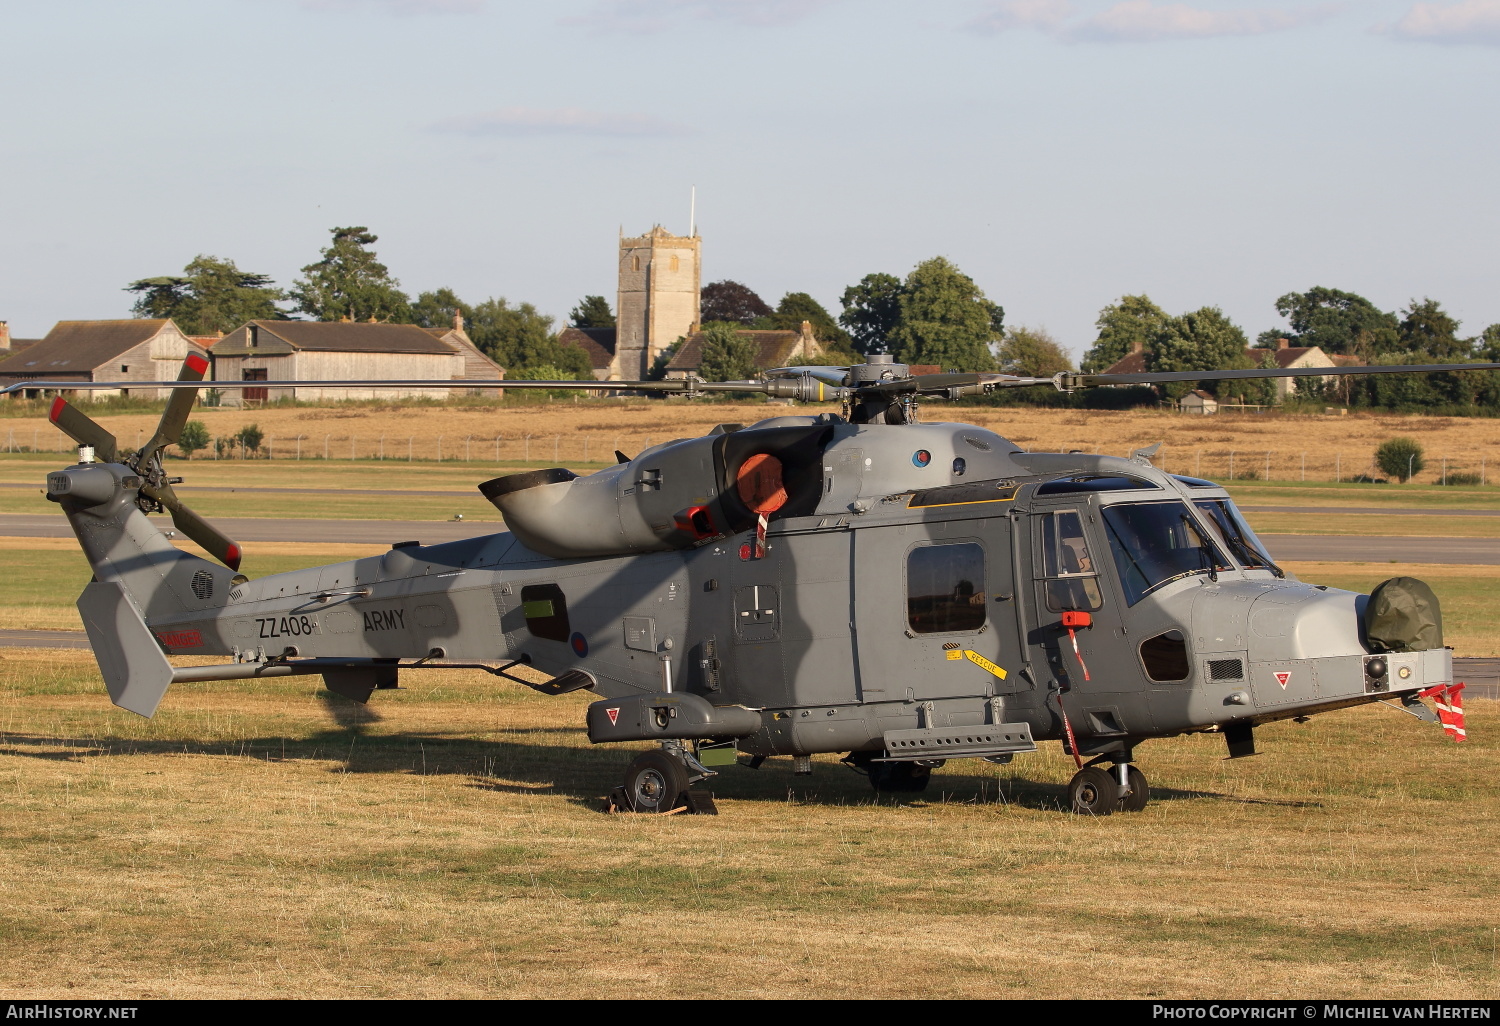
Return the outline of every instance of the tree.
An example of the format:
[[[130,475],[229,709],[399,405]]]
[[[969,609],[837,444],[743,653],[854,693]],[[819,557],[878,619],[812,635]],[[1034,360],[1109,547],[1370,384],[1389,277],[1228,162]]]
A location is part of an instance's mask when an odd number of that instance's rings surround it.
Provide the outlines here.
[[[124,289],[138,295],[131,312],[138,318],[171,318],[185,334],[204,335],[231,331],[250,320],[285,319],[286,315],[275,305],[287,296],[265,275],[242,271],[231,261],[200,254],[185,266],[182,276],[163,276],[135,281]]]
[[[1228,320],[1218,307],[1205,307],[1195,311],[1166,319],[1148,343],[1145,352],[1146,370],[1150,372],[1175,372],[1199,370],[1227,369],[1246,365],[1245,351],[1248,342],[1243,330]],[[1165,392],[1172,398],[1179,398],[1196,388],[1199,383],[1189,382],[1165,384]]]
[[[1500,362],[1500,324],[1491,324],[1479,336],[1472,340],[1471,345],[1476,356],[1484,362]]]
[[[715,322],[732,322],[748,324],[760,317],[768,317],[774,312],[756,293],[741,283],[729,279],[704,285],[700,297],[700,319],[703,324]]]
[[[507,370],[508,376],[524,378],[539,368],[548,367],[564,371],[566,379],[585,380],[593,378],[592,367],[586,353],[578,348],[559,344],[552,331],[553,319],[540,313],[530,302],[512,306],[504,297],[494,297],[472,307],[469,334],[476,346]],[[535,376],[533,380],[553,380]]]
[[[951,371],[993,371],[995,364],[989,347],[996,334],[995,326],[1003,317],[1003,311],[986,298],[975,282],[944,257],[935,257],[920,264],[907,276],[900,293],[900,319],[889,337],[901,362],[908,364],[935,364]]]
[[[1291,331],[1268,331],[1257,338],[1257,346],[1275,348],[1280,338],[1286,338],[1290,344],[1301,347],[1321,347],[1325,353],[1357,355],[1366,359],[1398,350],[1401,346],[1396,315],[1378,310],[1370,301],[1359,295],[1323,287],[1315,287],[1304,293],[1289,293],[1277,299],[1276,310],[1290,322]]]
[[[1273,406],[1279,399],[1274,378],[1252,378],[1216,382],[1215,394],[1221,401],[1232,400],[1245,405]],[[1254,360],[1242,351],[1222,367],[1226,369],[1275,369],[1278,365],[1271,351],[1262,351]],[[1305,378],[1298,381],[1318,381],[1318,378]]]
[[[1383,442],[1378,448],[1375,455],[1377,464],[1385,473],[1405,483],[1413,476],[1424,469],[1423,447],[1411,437],[1396,437]]]
[[[702,331],[699,374],[707,381],[738,381],[750,379],[756,371],[757,346],[731,323],[717,322],[706,325]]]
[[[205,449],[211,444],[209,432],[205,422],[198,420],[190,420],[184,426],[176,445],[179,450],[185,458],[190,458],[194,452]]]
[[[370,248],[379,238],[362,226],[332,229],[332,244],[322,251],[323,260],[301,268],[303,277],[294,283],[289,296],[296,302],[298,310],[322,321],[350,320],[407,323],[411,318],[410,302],[384,264],[379,262]]]
[[[803,321],[809,322],[818,340],[848,346],[850,338],[823,306],[809,294],[804,292],[795,292],[784,295],[777,308],[768,318],[762,318],[768,328],[783,330],[799,330]]]
[[[1017,326],[1006,331],[1000,347],[998,361],[1001,372],[1025,376],[1047,377],[1063,371],[1071,371],[1073,367],[1067,355],[1057,341],[1043,328],[1028,328],[1024,326]]]
[[[569,313],[570,324],[578,328],[608,328],[616,326],[616,318],[607,300],[603,296],[587,295]]]
[[[1401,343],[1408,352],[1421,352],[1429,354],[1438,361],[1460,360],[1470,357],[1473,344],[1471,340],[1460,340],[1457,336],[1459,322],[1443,311],[1439,303],[1425,297],[1420,303],[1412,299],[1399,326]]]
[[[1136,349],[1146,347],[1168,318],[1167,314],[1145,295],[1123,295],[1116,303],[1108,305],[1101,310],[1096,321],[1098,332],[1094,346],[1086,352],[1081,362],[1082,371],[1094,373],[1101,372],[1119,361]]]
[[[855,350],[861,354],[882,353],[888,351],[890,333],[896,328],[900,318],[900,298],[902,283],[897,277],[882,272],[865,275],[860,282],[845,289],[841,299],[843,310],[838,320],[848,332]]]
[[[466,325],[473,318],[473,308],[461,300],[451,288],[444,287],[436,290],[421,293],[410,309],[410,323],[429,329],[447,329],[453,327],[455,315],[461,315]]]

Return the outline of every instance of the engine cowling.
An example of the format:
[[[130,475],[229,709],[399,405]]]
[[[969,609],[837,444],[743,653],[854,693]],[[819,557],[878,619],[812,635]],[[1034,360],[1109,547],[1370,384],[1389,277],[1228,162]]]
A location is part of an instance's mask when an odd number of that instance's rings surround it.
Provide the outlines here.
[[[585,558],[681,549],[751,528],[760,513],[772,518],[811,514],[821,494],[820,455],[834,434],[831,418],[788,418],[736,432],[670,442],[647,450],[632,460],[583,477],[561,468],[507,475],[480,484],[480,490],[501,512],[510,530],[532,550],[557,558]]]

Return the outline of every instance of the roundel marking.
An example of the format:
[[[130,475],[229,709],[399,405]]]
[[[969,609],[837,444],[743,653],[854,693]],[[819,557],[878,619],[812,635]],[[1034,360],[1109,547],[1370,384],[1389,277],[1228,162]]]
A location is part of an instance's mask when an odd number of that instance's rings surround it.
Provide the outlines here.
[[[570,644],[574,652],[580,657],[587,657],[589,649],[588,642],[582,633],[578,632],[574,632],[570,638]]]
[[[912,462],[916,467],[923,468],[929,465],[932,459],[932,454],[927,449],[919,449],[912,455]]]

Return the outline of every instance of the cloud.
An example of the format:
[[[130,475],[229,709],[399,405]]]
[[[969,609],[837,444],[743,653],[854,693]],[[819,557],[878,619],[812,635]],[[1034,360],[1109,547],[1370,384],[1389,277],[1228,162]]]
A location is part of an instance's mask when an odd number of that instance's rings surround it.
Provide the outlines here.
[[[1070,41],[1133,42],[1259,35],[1296,28],[1326,18],[1335,8],[1327,5],[1303,10],[1267,9],[1208,10],[1179,3],[1157,4],[1149,0],[1123,0],[1102,12],[1076,20],[1070,0],[1003,0],[967,25],[972,30],[989,34],[1020,28],[1033,28]],[[1468,0],[1468,2],[1496,3],[1500,0]]]
[[[660,31],[682,21],[725,21],[749,27],[768,27],[793,23],[838,0],[599,0],[588,13],[563,19],[563,23],[583,27],[596,32],[623,32],[646,33]]]
[[[433,131],[481,137],[485,136],[508,137],[574,136],[632,138],[671,137],[691,134],[691,130],[685,126],[640,113],[610,113],[571,108],[545,109],[513,106],[501,108],[488,112],[445,119],[430,126]]]
[[[970,22],[967,27],[983,34],[993,34],[1019,28],[1056,29],[1063,25],[1074,13],[1073,5],[1067,0],[1006,0],[991,5],[990,9]]]
[[[1455,4],[1418,3],[1399,21],[1387,30],[1392,34],[1408,40],[1453,44],[1477,44],[1500,45],[1500,0],[1464,0]]]
[[[445,14],[464,14],[477,13],[483,9],[486,0],[298,0],[300,7],[310,10],[343,13],[371,13],[403,16]]]

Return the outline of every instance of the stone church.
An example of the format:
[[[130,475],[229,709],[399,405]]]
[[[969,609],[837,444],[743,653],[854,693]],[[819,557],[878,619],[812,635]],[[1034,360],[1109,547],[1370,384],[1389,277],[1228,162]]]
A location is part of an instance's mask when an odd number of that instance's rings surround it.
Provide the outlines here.
[[[588,354],[597,380],[643,380],[661,353],[698,329],[701,282],[701,241],[698,236],[678,237],[658,225],[645,235],[619,239],[617,327],[602,329],[565,328],[558,337],[560,343],[581,348]]]

